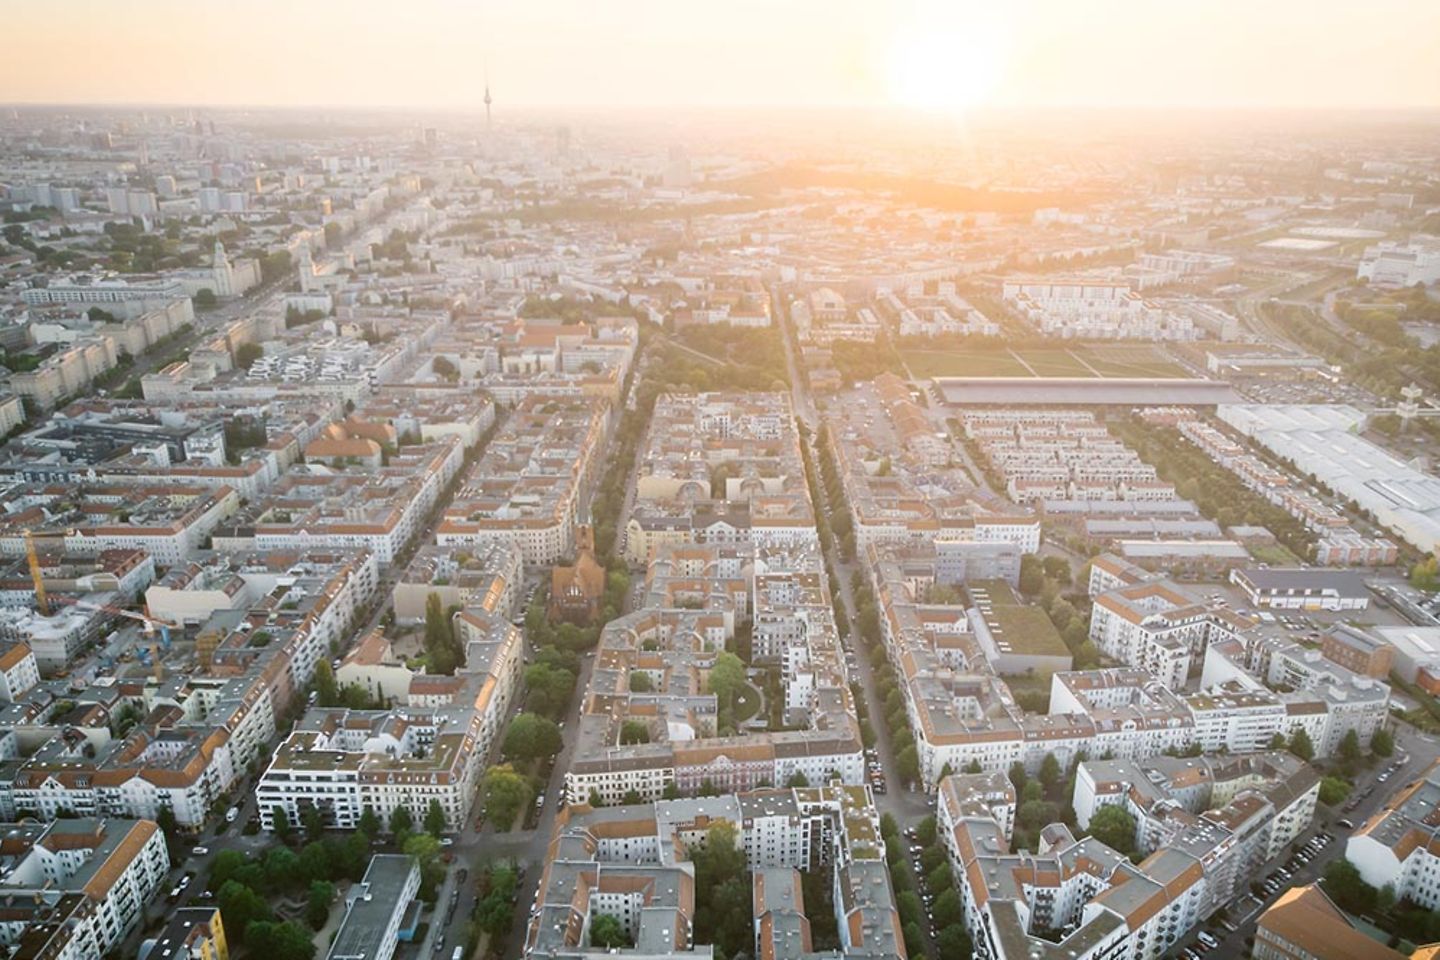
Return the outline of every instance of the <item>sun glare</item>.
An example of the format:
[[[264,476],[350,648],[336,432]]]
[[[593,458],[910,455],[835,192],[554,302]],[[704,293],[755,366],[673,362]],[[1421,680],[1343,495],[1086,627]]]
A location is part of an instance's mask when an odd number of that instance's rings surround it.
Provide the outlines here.
[[[972,30],[948,26],[937,30],[926,30],[918,26],[899,31],[892,47],[890,69],[890,96],[897,104],[923,111],[949,114],[962,113],[986,102],[995,92],[1004,68],[1003,38],[998,30],[978,26]]]

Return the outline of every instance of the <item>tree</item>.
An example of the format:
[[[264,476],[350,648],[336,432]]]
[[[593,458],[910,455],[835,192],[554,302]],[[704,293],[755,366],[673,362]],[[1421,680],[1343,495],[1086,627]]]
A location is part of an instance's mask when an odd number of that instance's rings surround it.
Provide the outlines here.
[[[1098,840],[1123,855],[1128,856],[1136,851],[1136,821],[1129,811],[1119,804],[1107,804],[1100,807],[1091,818],[1089,826],[1090,834]]]
[[[732,707],[735,699],[746,684],[744,666],[739,657],[728,651],[723,651],[717,655],[714,665],[710,669],[708,680],[709,691],[716,696],[721,705]]]
[[[708,910],[697,912],[695,920],[696,942],[716,944],[717,952],[731,957],[753,945],[752,902],[752,881],[745,864],[745,855],[738,841],[737,828],[726,820],[709,827],[703,844],[696,844],[689,849],[689,856],[695,866],[695,889],[705,891]]]
[[[207,310],[215,308],[218,302],[217,296],[213,290],[209,288],[202,288],[195,293],[194,298],[194,304],[197,309],[202,310]]]
[[[1047,801],[1033,801],[1021,805],[1018,812],[1018,820],[1028,830],[1036,831],[1053,822],[1058,818],[1058,809],[1056,805]]]
[[[608,950],[628,946],[628,940],[619,919],[613,915],[606,913],[599,915],[592,920],[590,938],[592,946]]]
[[[264,865],[265,882],[270,890],[279,891],[291,889],[301,881],[298,856],[286,846],[277,846],[271,848],[265,856]]]
[[[1040,782],[1035,780],[1032,780],[1025,783],[1021,796],[1021,802],[1032,802],[1039,801],[1044,799],[1044,789]]]
[[[247,864],[247,858],[243,852],[232,850],[224,850],[217,853],[213,862],[208,883],[209,889],[213,892],[217,892],[225,883],[234,878],[237,872]]]
[[[641,720],[627,719],[622,723],[619,742],[623,745],[648,743],[650,739],[649,727]]]
[[[373,806],[366,804],[358,821],[358,829],[370,837],[378,836],[381,831],[381,824]]]
[[[648,674],[641,672],[632,671],[629,675],[629,688],[631,692],[636,693],[652,692],[654,688],[653,682]]]
[[[1373,908],[1378,897],[1378,891],[1363,880],[1357,868],[1345,858],[1337,858],[1326,865],[1322,887],[1335,903],[1342,909],[1355,914],[1369,913]]]
[[[226,927],[240,931],[245,931],[251,922],[257,920],[271,920],[271,912],[264,899],[252,889],[234,880],[229,880],[221,887],[217,895],[217,902],[222,914],[222,921]]]
[[[330,907],[335,895],[334,886],[330,882],[322,880],[314,880],[310,885],[306,913],[306,920],[315,931],[323,928],[329,917]]]
[[[446,827],[446,818],[444,810],[439,800],[432,797],[425,818],[425,827],[427,834],[439,840]]]
[[[317,806],[307,805],[302,812],[302,817],[307,839],[314,841],[323,836],[324,830],[323,816]]]
[[[803,772],[797,770],[787,780],[785,786],[792,788],[801,788],[808,787],[809,783],[808,779]]]
[[[489,876],[489,893],[476,905],[475,920],[480,929],[494,937],[502,936],[510,930],[513,923],[514,909],[510,899],[514,893],[518,881],[513,870],[502,865],[491,869]]]
[[[552,717],[559,717],[569,705],[576,678],[575,672],[548,661],[538,660],[527,668],[524,675],[527,692],[525,709],[530,712]],[[637,676],[649,679],[642,674],[631,674],[632,685]],[[550,646],[547,650],[556,649]]]
[[[453,675],[459,659],[454,646],[453,624],[445,615],[440,594],[432,591],[426,598],[425,615],[425,647],[428,673],[434,674]]]
[[[916,836],[921,846],[928,847],[934,845],[937,833],[937,823],[934,815],[930,815],[923,818],[916,826]]]
[[[529,797],[528,783],[508,765],[498,765],[487,770],[483,782],[486,814],[499,830],[508,830]]]
[[[391,833],[398,837],[402,834],[411,832],[413,828],[413,817],[407,806],[403,803],[397,805],[391,813],[389,826]]]
[[[317,662],[314,673],[314,687],[316,692],[318,704],[323,707],[332,707],[340,705],[340,693],[335,680],[333,669],[328,661],[322,659]]]
[[[1362,757],[1362,750],[1357,731],[1351,727],[1342,738],[1338,748],[1340,757],[1348,768],[1353,769],[1360,761]]]
[[[1017,761],[1011,764],[1009,771],[1008,776],[1017,793],[1022,792],[1028,776],[1023,763]]]
[[[235,361],[238,368],[248,371],[255,361],[263,356],[263,349],[258,343],[248,342],[237,347]]]
[[[1333,776],[1326,776],[1321,781],[1319,792],[1319,801],[1325,805],[1333,807],[1343,802],[1350,791],[1351,787],[1349,783],[1341,778]]]
[[[979,774],[983,772],[983,768],[977,759],[973,759],[964,767],[964,773],[969,774]]]
[[[973,953],[973,944],[965,928],[960,924],[952,924],[940,930],[936,938],[938,957],[971,957]]]
[[[507,758],[514,760],[531,761],[555,755],[563,745],[562,734],[553,720],[531,713],[521,713],[510,722],[502,746],[502,751]]]
[[[175,842],[179,828],[178,821],[172,809],[167,806],[162,806],[157,809],[156,822],[168,842]]]
[[[1440,562],[1436,555],[1432,554],[1424,560],[1417,563],[1412,567],[1409,576],[1409,582],[1416,589],[1428,593],[1440,590]]]
[[[933,907],[934,922],[941,927],[961,922],[963,918],[963,911],[959,897],[953,887],[937,895]]]
[[[420,897],[428,902],[434,901],[445,871],[444,864],[440,862],[439,855],[441,847],[439,841],[428,834],[422,833],[409,836],[404,842],[402,849],[403,853],[414,858],[417,862],[421,873]]]
[[[1286,739],[1282,733],[1276,732],[1270,739],[1268,743],[1268,749],[1277,751],[1286,749],[1287,745]]]
[[[908,782],[918,782],[920,778],[920,772],[918,752],[913,743],[900,749],[896,756],[897,771],[902,779]]]
[[[1044,572],[1040,559],[1032,554],[1024,554],[1021,559],[1018,583],[1021,592],[1032,596],[1040,592],[1044,584]]]
[[[1297,728],[1291,736],[1288,745],[1288,750],[1295,756],[1308,762],[1314,758],[1314,748],[1311,739],[1304,728]]]
[[[282,841],[286,840],[290,833],[290,825],[288,815],[283,807],[275,804],[272,808],[272,832]]]
[[[270,960],[312,960],[315,954],[315,946],[310,932],[292,921],[277,923],[266,920],[253,920],[244,929],[244,937],[248,954],[256,957],[263,956]]]
[[[338,850],[339,846],[322,842],[316,843],[311,842],[302,848],[299,855],[299,869],[304,878],[312,881],[329,879],[336,868],[337,864],[331,854],[332,845]]]
[[[1057,759],[1053,754],[1047,752],[1042,762],[1039,774],[1039,779],[1044,786],[1047,795],[1053,796],[1063,780],[1063,770]]]
[[[1388,758],[1392,756],[1394,751],[1394,736],[1388,729],[1382,727],[1375,732],[1370,743],[1370,749],[1377,757]]]

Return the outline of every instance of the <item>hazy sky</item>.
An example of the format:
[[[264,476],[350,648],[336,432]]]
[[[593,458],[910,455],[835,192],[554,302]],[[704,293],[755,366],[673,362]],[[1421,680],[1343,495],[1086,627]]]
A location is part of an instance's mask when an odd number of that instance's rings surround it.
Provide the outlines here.
[[[0,101],[479,107],[486,62],[498,109],[513,105],[902,105],[945,111],[977,105],[1440,107],[1440,0],[888,0],[154,0],[0,0]]]

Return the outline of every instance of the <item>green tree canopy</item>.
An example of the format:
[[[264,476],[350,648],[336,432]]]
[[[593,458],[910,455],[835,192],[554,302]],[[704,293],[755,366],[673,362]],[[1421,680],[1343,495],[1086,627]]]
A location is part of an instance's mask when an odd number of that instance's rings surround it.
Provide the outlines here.
[[[438,799],[432,798],[428,807],[425,819],[425,831],[434,838],[439,839],[445,830],[446,826],[446,818],[444,808]]]
[[[1394,737],[1390,730],[1382,727],[1375,732],[1370,743],[1370,749],[1377,757],[1388,758],[1394,754]]]
[[[322,880],[315,880],[310,883],[306,912],[306,920],[315,931],[323,928],[329,917],[330,907],[335,895],[334,887],[332,883]]]
[[[1100,807],[1091,818],[1089,828],[1091,835],[1119,853],[1128,856],[1136,851],[1136,820],[1121,804],[1107,804]]]
[[[508,830],[529,798],[530,792],[527,782],[508,765],[498,765],[487,770],[483,782],[486,814],[499,830]]]
[[[592,946],[604,949],[610,949],[628,946],[629,942],[619,919],[612,914],[605,913],[599,915],[592,920],[590,938]]]
[[[530,761],[555,755],[563,745],[562,734],[553,720],[531,713],[521,713],[510,722],[502,746],[502,751],[506,757],[512,760]]]
[[[1325,805],[1333,807],[1343,802],[1350,792],[1351,786],[1347,781],[1339,777],[1327,776],[1321,780],[1319,791],[1319,801]]]
[[[1315,753],[1313,744],[1310,737],[1304,728],[1296,728],[1289,740],[1288,749],[1293,755],[1308,762],[1314,758]]]
[[[736,655],[728,651],[723,651],[717,655],[708,677],[709,691],[715,695],[722,705],[730,706],[746,684],[744,664]]]

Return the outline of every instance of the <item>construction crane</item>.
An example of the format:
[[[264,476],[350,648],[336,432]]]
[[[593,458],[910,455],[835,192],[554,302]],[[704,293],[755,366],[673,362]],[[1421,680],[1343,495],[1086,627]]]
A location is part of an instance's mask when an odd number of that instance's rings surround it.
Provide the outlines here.
[[[168,650],[171,645],[170,628],[179,628],[178,624],[170,623],[151,616],[147,612],[142,613],[110,605],[95,604],[83,600],[62,596],[56,596],[57,601],[83,608],[112,614],[142,623],[145,634],[153,635],[158,628],[161,635],[163,648]]]
[[[43,575],[34,541],[32,531],[27,528],[22,531],[29,570],[32,578],[36,600],[36,606],[41,615],[48,617],[50,613],[50,607],[44,584]]]

